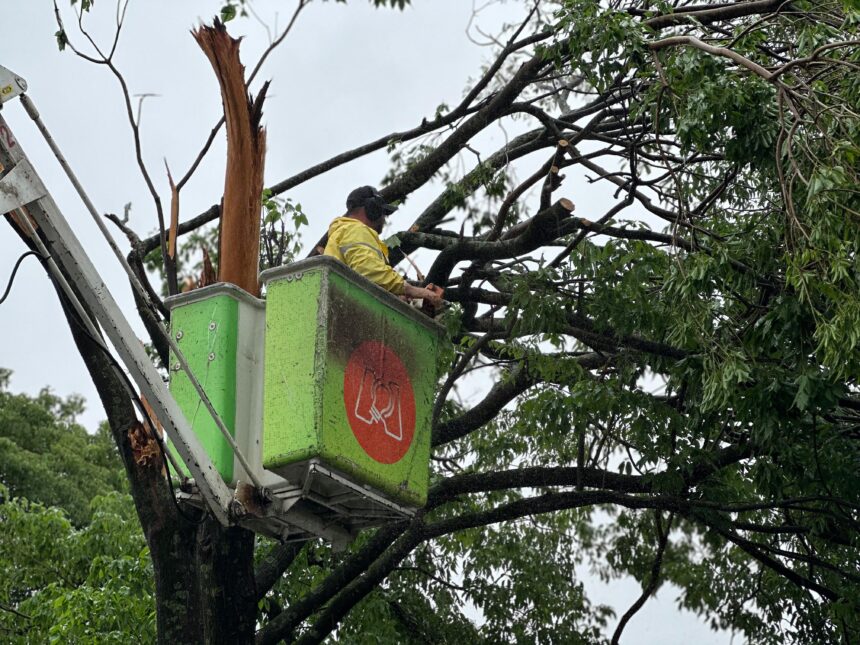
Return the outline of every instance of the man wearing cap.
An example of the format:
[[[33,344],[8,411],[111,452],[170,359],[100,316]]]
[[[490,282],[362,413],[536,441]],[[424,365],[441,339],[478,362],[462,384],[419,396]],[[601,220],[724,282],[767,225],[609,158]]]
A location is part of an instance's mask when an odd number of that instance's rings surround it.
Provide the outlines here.
[[[346,203],[347,211],[345,215],[335,219],[329,227],[328,238],[323,254],[336,258],[361,275],[394,294],[412,299],[424,299],[436,308],[441,304],[441,296],[433,290],[433,285],[423,288],[411,285],[388,264],[389,249],[379,237],[386,218],[398,208],[387,203],[378,191],[370,186],[362,186],[349,193]]]

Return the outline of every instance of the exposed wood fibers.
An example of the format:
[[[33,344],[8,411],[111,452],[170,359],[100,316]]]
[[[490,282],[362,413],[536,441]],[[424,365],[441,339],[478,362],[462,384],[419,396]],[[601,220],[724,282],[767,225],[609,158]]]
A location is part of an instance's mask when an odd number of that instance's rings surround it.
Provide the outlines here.
[[[222,23],[216,19],[213,26],[202,26],[192,33],[212,65],[220,84],[225,115],[227,136],[227,162],[220,231],[219,264],[219,281],[233,283],[255,296],[259,295],[258,273],[261,201],[265,150],[265,131],[260,125],[262,106],[268,85],[264,85],[255,100],[247,93],[244,77],[244,68],[239,59],[240,40],[230,37]]]

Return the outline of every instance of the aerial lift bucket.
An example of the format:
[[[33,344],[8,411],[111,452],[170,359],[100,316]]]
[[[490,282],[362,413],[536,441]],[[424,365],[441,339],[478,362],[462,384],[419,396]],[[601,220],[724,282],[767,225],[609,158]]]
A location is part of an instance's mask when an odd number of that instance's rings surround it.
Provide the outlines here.
[[[436,322],[330,257],[317,257],[263,272],[266,300],[257,299],[231,285],[214,285],[169,298],[174,336],[203,387],[271,497],[293,504],[286,518],[299,510],[352,535],[359,529],[412,515],[426,501],[430,447],[430,422],[437,377],[437,358],[445,330]],[[171,367],[171,391],[224,480],[230,485],[249,480],[221,434],[201,408],[199,398],[183,372]],[[289,535],[294,539],[309,537],[309,530],[297,530]]]

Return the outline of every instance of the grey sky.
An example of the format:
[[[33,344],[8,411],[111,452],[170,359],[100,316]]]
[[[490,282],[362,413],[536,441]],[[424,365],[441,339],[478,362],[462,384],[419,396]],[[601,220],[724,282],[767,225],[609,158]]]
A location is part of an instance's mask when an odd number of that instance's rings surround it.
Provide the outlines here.
[[[314,163],[398,129],[413,127],[424,117],[431,117],[440,103],[454,104],[491,52],[470,42],[465,33],[473,8],[470,0],[416,0],[408,11],[375,10],[365,0],[352,0],[348,7],[330,2],[310,5],[283,46],[273,53],[256,81],[273,80],[263,117],[268,131],[267,184],[275,183]],[[144,236],[154,231],[156,223],[152,201],[135,163],[130,130],[117,83],[106,68],[92,65],[56,48],[52,6],[47,0],[0,0],[3,34],[0,44],[0,64],[27,79],[30,95],[100,212],[122,213],[124,204],[132,203],[130,226]],[[137,0],[130,5],[116,60],[134,94],[154,94],[142,106],[142,136],[145,161],[163,200],[168,201],[165,159],[176,178],[184,174],[220,115],[220,100],[214,74],[188,31],[218,8],[216,1]],[[39,264],[29,258],[21,269],[9,299],[0,309],[0,366],[13,369],[12,390],[33,393],[47,385],[60,395],[79,393],[87,398],[88,409],[80,421],[91,429],[105,416],[76,349],[52,289]],[[15,101],[2,110],[16,136],[121,304],[133,313],[130,291],[119,267],[21,106]],[[357,185],[380,182],[388,167],[384,151],[311,181],[289,194],[312,217],[303,239],[308,245],[318,239],[334,216],[341,214],[346,193]],[[625,643],[728,643],[728,635],[714,633],[694,615],[675,609],[676,591],[665,586],[628,626]],[[181,220],[197,215],[219,199],[223,182],[223,134],[181,196]],[[231,22],[230,33],[247,35],[241,49],[246,66],[251,68],[268,41],[265,29],[252,19]],[[632,582],[605,585],[589,580],[593,601],[610,604],[621,614],[640,592]],[[0,226],[0,289],[5,283],[13,264],[25,247],[6,224]],[[101,0],[89,22],[98,41],[108,47],[113,17],[110,0]],[[260,17],[271,24],[286,25],[294,3],[257,0],[254,4]],[[486,30],[519,16],[521,3],[507,2],[487,9],[480,18]],[[398,212],[396,225],[408,226],[426,204],[420,192]],[[588,206],[572,191],[565,191],[585,217]],[[73,28],[73,14],[64,12],[73,41],[84,44]],[[487,135],[500,145],[505,133],[495,129]],[[600,191],[590,187],[590,199]]]

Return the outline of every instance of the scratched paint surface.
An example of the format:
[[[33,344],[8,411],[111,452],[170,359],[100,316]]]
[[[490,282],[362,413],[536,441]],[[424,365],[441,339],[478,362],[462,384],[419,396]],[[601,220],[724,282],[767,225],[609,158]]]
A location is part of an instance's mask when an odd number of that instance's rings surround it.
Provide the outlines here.
[[[208,299],[179,306],[171,311],[171,331],[193,372],[230,432],[235,438],[237,329],[239,305],[235,300],[225,295],[216,295]],[[232,450],[201,401],[185,372],[175,370],[176,358],[171,353],[170,390],[218,472],[228,483],[233,479],[234,459]]]
[[[319,386],[323,365],[317,356],[320,330],[317,319],[320,308],[318,302],[321,286],[322,272],[308,273],[301,280],[289,282],[282,280],[268,285],[266,303],[266,326],[264,380],[264,411],[262,453],[264,467],[275,471],[279,466],[304,460],[318,455],[321,440],[318,432],[321,401]]]
[[[394,500],[413,505],[422,505],[426,498],[430,446],[429,423],[436,380],[436,356],[440,333],[431,326],[417,322],[390,305],[389,295],[341,276],[324,261],[313,269],[304,271],[301,280],[280,280],[269,285],[267,294],[266,381],[263,452],[264,466],[273,470],[312,457],[319,457],[323,462],[389,495]]]

